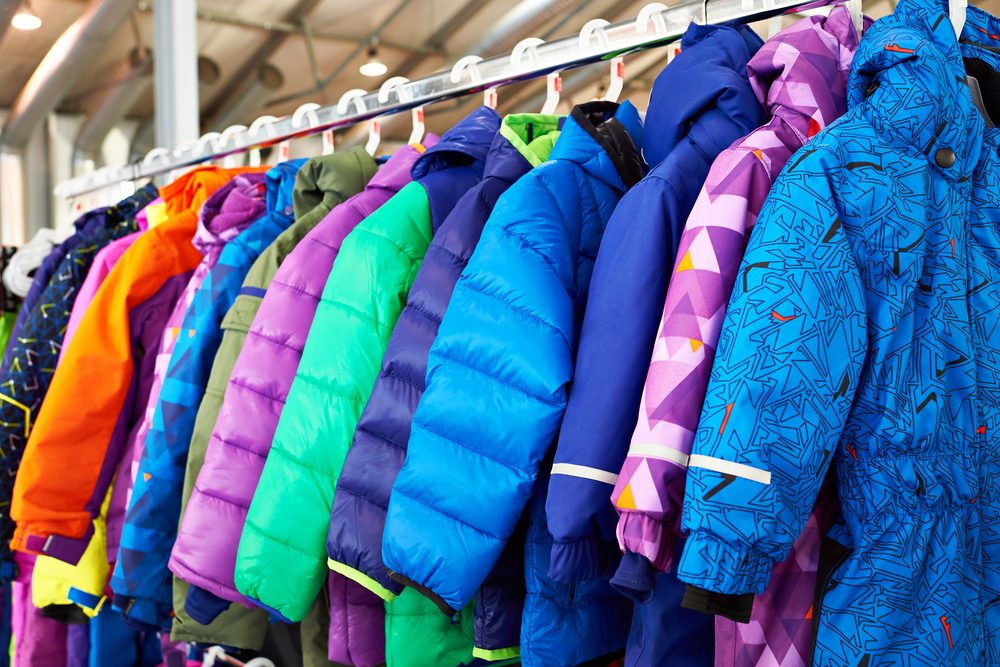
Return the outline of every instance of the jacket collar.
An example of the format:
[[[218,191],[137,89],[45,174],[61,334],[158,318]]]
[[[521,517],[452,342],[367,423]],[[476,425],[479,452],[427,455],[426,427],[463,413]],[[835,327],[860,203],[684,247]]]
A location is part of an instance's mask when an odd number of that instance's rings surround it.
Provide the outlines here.
[[[294,216],[292,197],[297,173],[305,163],[306,159],[298,158],[279,163],[266,173],[266,180],[267,190],[266,199],[267,211],[286,217]]]
[[[484,175],[489,176],[502,169],[505,161],[500,157],[512,151],[517,153],[533,168],[547,160],[559,135],[564,118],[559,116],[526,113],[508,115],[503,120],[487,159]]]
[[[194,236],[193,244],[204,256],[214,247],[221,246],[233,238],[250,223],[263,215],[266,205],[265,197],[266,193],[265,174],[259,172],[238,175],[214,193],[202,207],[198,228]]]
[[[552,151],[550,158],[575,162],[589,174],[623,192],[640,180],[644,176],[645,165],[640,155],[642,145],[643,127],[638,112],[628,100],[620,104],[604,101],[595,101],[575,106],[564,124],[561,134]]]
[[[943,4],[933,0],[901,0],[894,14],[877,21],[867,33],[857,52],[848,87],[849,108],[862,107],[863,112],[869,113],[877,130],[909,145],[945,177],[957,181],[968,180],[979,159],[985,122],[972,101],[967,84],[963,56]],[[962,37],[979,39],[978,23],[995,23],[995,19],[969,6],[967,22]],[[949,151],[954,151],[955,159],[951,166],[942,166],[938,158]],[[985,49],[969,46],[979,53]]]
[[[382,165],[368,183],[365,189],[386,189],[392,191],[397,191],[411,180],[410,172],[415,162],[424,151],[436,145],[439,141],[439,137],[432,133],[428,133],[420,146],[405,145],[396,150],[386,163]]]
[[[356,193],[362,191],[367,183],[376,172],[377,166],[373,158],[361,147],[354,147],[346,151],[341,151],[312,158],[305,163],[297,174],[293,197],[295,214],[297,218],[312,210],[325,201],[331,208],[337,199],[343,200]]]
[[[457,163],[470,163],[484,159],[500,126],[500,117],[494,110],[481,105],[444,134],[437,144],[427,149],[417,160],[412,169],[411,174],[414,180],[420,179],[432,172]]]
[[[780,115],[799,136],[803,143],[846,112],[847,83],[855,53],[860,41],[847,7],[839,6],[833,8],[828,16],[812,16],[801,20],[768,40],[747,66],[751,85],[759,101],[771,116]]]

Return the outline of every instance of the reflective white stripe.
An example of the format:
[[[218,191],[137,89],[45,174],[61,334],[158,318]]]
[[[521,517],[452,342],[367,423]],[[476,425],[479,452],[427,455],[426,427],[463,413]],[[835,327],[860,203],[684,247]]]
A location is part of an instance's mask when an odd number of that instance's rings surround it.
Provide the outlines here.
[[[668,461],[683,467],[689,466],[689,456],[686,454],[675,449],[662,445],[651,443],[640,443],[638,442],[631,445],[628,454],[630,456],[639,456]]]
[[[766,485],[771,483],[771,472],[743,464],[704,455],[692,454],[688,465],[693,468],[701,468],[746,479]]]
[[[551,474],[559,474],[587,479],[612,485],[617,483],[618,475],[599,469],[575,464],[563,463],[557,463],[552,465]]]

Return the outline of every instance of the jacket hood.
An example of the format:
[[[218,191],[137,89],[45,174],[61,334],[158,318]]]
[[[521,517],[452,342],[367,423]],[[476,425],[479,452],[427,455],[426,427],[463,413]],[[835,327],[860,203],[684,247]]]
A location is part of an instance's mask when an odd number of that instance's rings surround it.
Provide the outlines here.
[[[862,112],[871,114],[882,132],[922,153],[933,168],[951,180],[961,180],[970,176],[980,156],[985,121],[970,96],[963,56],[985,60],[995,71],[1000,65],[1000,57],[977,44],[983,33],[998,34],[1000,25],[994,17],[970,5],[962,35],[963,44],[960,48],[944,4],[931,0],[901,0],[893,14],[877,21],[866,34],[857,51],[848,85],[848,105],[850,109],[863,105]],[[951,149],[955,154],[955,163],[946,168],[937,165],[935,155],[941,149]]]
[[[268,212],[274,212],[284,215],[293,215],[293,192],[295,185],[297,173],[308,160],[301,158],[281,162],[266,173],[266,207]]]
[[[559,158],[577,163],[593,177],[602,181],[623,192],[643,178],[646,168],[640,153],[643,139],[643,124],[635,107],[628,100],[620,104],[604,101],[593,101],[574,107],[550,155],[552,159]]]
[[[238,175],[214,193],[204,204],[201,211],[198,227],[193,239],[193,244],[203,255],[208,254],[211,248],[223,245],[237,235],[249,224],[263,215],[266,207],[266,178],[264,173],[258,172]]]
[[[505,116],[490,149],[484,174],[488,176],[493,175],[500,166],[494,156],[514,150],[534,168],[547,160],[560,134],[560,128],[566,117],[551,115],[524,113]]]
[[[846,86],[854,56],[860,40],[849,11],[843,5],[831,9],[829,16],[814,16],[803,19],[769,39],[747,65],[751,85],[758,100],[771,116],[782,110],[790,111],[807,119],[803,139],[811,137],[846,111]]]
[[[709,107],[716,107],[731,117],[742,118],[754,107],[746,97],[748,93],[746,67],[749,60],[764,43],[748,26],[733,27],[691,24],[683,35],[681,51],[669,66],[665,67],[656,78],[652,87],[647,115],[648,131],[643,143],[643,156],[650,167],[655,167],[669,155],[677,143],[688,134],[691,124]]]
[[[160,193],[165,203],[165,211],[168,216],[173,216],[185,210],[199,211],[206,200],[220,187],[237,175],[260,170],[251,168],[224,169],[213,166],[204,166],[193,169],[161,188]]]
[[[500,118],[496,111],[485,106],[480,106],[442,135],[439,142],[425,151],[413,166],[411,173],[413,180],[417,180],[439,169],[459,163],[471,163],[485,158],[493,139],[500,127]]]
[[[377,165],[372,157],[361,147],[354,147],[348,150],[320,156],[309,159],[298,172],[294,188],[293,205],[296,219],[312,210],[325,200],[332,207],[334,202],[344,200],[355,193],[360,192],[376,172]]]

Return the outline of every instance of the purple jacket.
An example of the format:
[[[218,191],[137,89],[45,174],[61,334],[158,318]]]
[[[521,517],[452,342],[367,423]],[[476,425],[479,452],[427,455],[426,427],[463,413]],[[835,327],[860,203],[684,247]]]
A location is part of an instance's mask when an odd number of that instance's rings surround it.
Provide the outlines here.
[[[131,432],[123,456],[124,465],[115,480],[107,517],[107,547],[108,561],[112,563],[116,560],[127,507],[147,434],[149,430],[162,385],[164,376],[184,314],[211,268],[215,265],[225,244],[262,215],[265,208],[264,188],[265,175],[261,172],[239,175],[216,191],[202,206],[197,230],[192,240],[194,247],[203,255],[203,259],[191,276],[180,297],[174,304],[159,336],[149,392],[138,427]]]
[[[316,307],[341,244],[353,227],[380,206],[410,180],[410,168],[420,154],[416,148],[404,146],[374,176],[363,191],[337,207],[302,240],[283,262],[265,295],[232,373],[220,413],[206,452],[205,461],[186,508],[170,561],[170,569],[180,578],[225,600],[245,602],[233,585],[235,560],[242,529],[286,396],[294,376]],[[375,626],[381,630],[381,604]],[[436,143],[436,137],[428,137],[428,144]]]
[[[682,505],[687,465],[729,297],[736,282],[747,239],[773,183],[793,153],[846,110],[846,83],[858,38],[846,8],[834,8],[828,18],[808,17],[769,40],[747,66],[757,98],[770,110],[772,120],[726,150],[715,160],[681,237],[674,271],[667,293],[630,449],[612,496],[621,515],[617,529],[620,546],[627,552],[615,577],[642,598],[651,585],[650,564],[661,571],[671,569]],[[718,619],[716,665],[730,667],[778,667],[808,654],[812,623],[810,611],[815,583],[821,522],[814,515],[787,560],[776,565],[770,589],[754,603],[751,625],[741,625]]]

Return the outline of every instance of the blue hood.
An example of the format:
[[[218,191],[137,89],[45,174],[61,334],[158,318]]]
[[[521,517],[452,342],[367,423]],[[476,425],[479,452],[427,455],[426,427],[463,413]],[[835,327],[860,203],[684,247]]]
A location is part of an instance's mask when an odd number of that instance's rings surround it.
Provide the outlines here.
[[[759,116],[747,117],[748,113],[758,108],[759,104],[748,85],[746,64],[763,44],[759,36],[746,26],[733,27],[691,24],[682,38],[680,54],[655,79],[651,92],[647,116],[656,118],[657,122],[648,128],[644,137],[643,156],[652,169],[667,157],[678,142],[689,133],[691,121],[698,118],[706,107],[716,107],[729,117],[747,126],[754,126]]]

